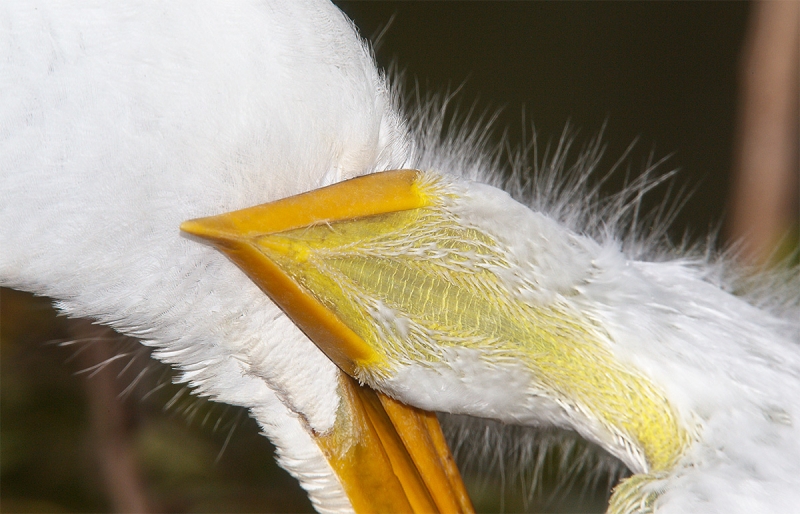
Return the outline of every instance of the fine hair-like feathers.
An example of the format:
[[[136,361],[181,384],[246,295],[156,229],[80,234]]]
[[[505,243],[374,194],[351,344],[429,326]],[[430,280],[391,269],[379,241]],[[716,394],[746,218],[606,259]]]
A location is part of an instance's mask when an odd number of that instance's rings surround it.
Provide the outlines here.
[[[788,340],[798,341],[797,271],[775,272],[775,278],[750,280],[703,246],[669,246],[663,230],[673,211],[670,204],[651,215],[640,210],[643,195],[662,179],[640,178],[612,199],[601,199],[598,189],[583,185],[603,153],[597,140],[570,160],[571,137],[564,137],[539,159],[536,146],[510,152],[487,150],[488,133],[484,123],[471,119],[445,130],[444,104],[431,99],[415,107],[398,107],[398,93],[391,93],[346,20],[331,9],[308,24],[312,31],[278,8],[277,35],[286,25],[298,28],[318,54],[292,56],[291,62],[312,59],[307,72],[323,70],[324,83],[344,90],[318,92],[318,81],[303,89],[259,69],[252,71],[259,79],[279,81],[271,86],[291,100],[270,98],[270,87],[257,80],[240,90],[219,76],[232,69],[248,70],[247,64],[273,55],[254,38],[255,51],[232,65],[215,45],[236,47],[232,40],[197,37],[206,54],[200,59],[183,40],[205,16],[219,15],[208,5],[196,12],[198,19],[182,24],[180,8],[169,11],[178,35],[159,33],[167,46],[137,46],[137,36],[116,43],[139,68],[118,67],[93,53],[116,37],[99,30],[55,35],[51,53],[38,62],[14,62],[28,75],[4,77],[22,101],[9,100],[3,126],[9,134],[3,153],[12,173],[3,183],[3,283],[57,297],[64,311],[97,318],[160,348],[159,357],[182,367],[182,379],[223,400],[250,406],[279,446],[298,448],[297,420],[280,409],[283,404],[304,413],[303,421],[323,431],[330,424],[334,398],[303,396],[303,379],[320,384],[334,369],[322,358],[300,367],[275,351],[275,341],[257,331],[268,329],[310,351],[291,324],[220,257],[174,237],[181,215],[197,216],[277,198],[364,173],[403,166],[440,170],[504,187],[518,199],[582,236],[589,236],[628,259],[654,262],[665,282],[709,285],[739,294],[760,310],[740,310],[752,318],[735,320],[744,331],[770,330]],[[284,466],[306,479],[319,508],[337,509],[344,505],[324,484],[314,483],[304,462],[287,450],[281,456]],[[175,169],[187,174],[203,172],[219,189],[197,203],[194,197],[208,194],[198,180],[172,180]],[[188,319],[206,318],[205,308],[220,322],[212,335],[199,333]],[[177,252],[180,263],[165,261],[150,247],[137,247],[136,237]],[[330,42],[344,41],[335,61],[326,69],[312,58],[326,55]],[[230,22],[237,27],[269,17],[258,7]],[[259,119],[259,113],[280,112],[275,106],[295,108],[284,118]],[[58,86],[39,97],[29,92],[54,77]],[[765,414],[779,422],[792,413],[776,407]],[[256,172],[269,167],[299,172],[286,176]],[[328,107],[337,108],[348,116],[319,119]],[[48,213],[53,226],[21,213]],[[137,19],[125,10],[108,24]],[[85,82],[82,66],[98,75],[96,82]],[[147,188],[145,181],[156,176],[163,180],[159,188]],[[228,112],[230,125],[220,116],[231,101],[238,109]],[[222,301],[231,312],[222,315],[211,298]],[[22,171],[47,179],[28,184]],[[296,118],[313,121],[308,129],[295,127]],[[104,87],[120,78],[128,90]],[[294,422],[295,432],[284,440],[282,429]],[[112,264],[100,260],[106,250],[117,257]],[[125,276],[114,267],[120,264],[136,271]],[[75,189],[75,172],[89,191]],[[114,179],[92,181],[98,170]],[[318,46],[314,46],[318,34],[332,35]],[[115,253],[121,241],[129,252]],[[18,45],[14,31],[6,42]],[[156,12],[141,17],[163,20]],[[137,280],[145,289],[128,289]],[[221,279],[208,285],[206,275]],[[158,146],[168,140],[168,152]],[[177,201],[175,212],[165,207]],[[110,207],[97,199],[112,200]]]

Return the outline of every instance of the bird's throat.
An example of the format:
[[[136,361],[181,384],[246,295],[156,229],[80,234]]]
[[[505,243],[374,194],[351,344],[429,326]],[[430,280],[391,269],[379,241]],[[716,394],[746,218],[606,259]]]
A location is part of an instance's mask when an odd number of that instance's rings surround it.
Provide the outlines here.
[[[690,435],[664,393],[630,363],[621,361],[613,352],[613,340],[589,313],[578,311],[562,291],[551,295],[552,302],[533,301],[538,285],[525,277],[529,264],[511,249],[514,235],[488,231],[486,222],[478,226],[458,215],[479,199],[480,189],[472,196],[435,175],[408,171],[378,174],[322,189],[321,202],[329,202],[340,186],[342,213],[303,219],[303,224],[275,222],[291,200],[293,208],[315,209],[314,193],[278,202],[273,210],[269,204],[199,222],[215,228],[211,239],[251,276],[345,372],[379,389],[402,368],[416,367],[435,371],[448,368],[448,350],[465,348],[474,352],[490,371],[524,374],[522,395],[542,396],[561,408],[571,427],[617,456],[637,473],[660,473],[675,465],[690,442]],[[375,202],[375,195],[353,196],[353,182],[382,180],[390,184],[377,191],[391,191],[386,202]],[[437,409],[476,415],[487,415],[444,402]],[[448,384],[448,373],[438,373],[443,380],[430,386],[444,390],[457,384]],[[408,385],[403,400],[415,404],[414,384]],[[517,420],[535,419],[536,413],[525,416],[523,401]],[[209,236],[193,225],[191,233]],[[264,228],[253,220],[267,218]],[[475,210],[492,214],[483,205]],[[494,215],[503,216],[502,205]]]
[[[356,333],[380,358],[358,365],[354,375],[376,386],[402,366],[445,367],[448,349],[473,349],[486,361],[486,366],[501,369],[509,362],[508,373],[517,373],[521,362],[529,373],[530,394],[545,395],[563,406],[576,429],[610,450],[638,472],[670,468],[688,441],[666,397],[641,374],[617,361],[602,341],[603,330],[563,305],[534,305],[520,300],[498,275],[515,265],[495,241],[475,229],[461,226],[452,217],[435,208],[422,208],[287,232],[259,240],[258,245],[283,270]],[[276,247],[292,251],[274,252]]]

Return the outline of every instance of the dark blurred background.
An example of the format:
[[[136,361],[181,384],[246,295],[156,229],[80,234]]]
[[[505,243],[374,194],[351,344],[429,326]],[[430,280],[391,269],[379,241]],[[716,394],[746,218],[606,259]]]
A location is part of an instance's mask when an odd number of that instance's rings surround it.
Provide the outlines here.
[[[392,20],[378,45],[377,60],[384,68],[394,63],[407,72],[407,82],[418,81],[422,90],[445,91],[461,88],[455,100],[467,108],[477,101],[477,109],[502,109],[495,126],[497,137],[506,129],[511,143],[522,144],[523,126],[535,125],[540,143],[557,142],[567,122],[578,131],[578,141],[586,141],[606,124],[607,164],[611,165],[634,140],[639,140],[629,160],[632,170],[639,171],[652,150],[656,158],[671,156],[664,169],[681,168],[680,181],[698,188],[680,215],[678,231],[687,227],[697,234],[704,234],[721,220],[729,188],[737,94],[737,69],[750,5],[743,2],[415,2],[404,3],[338,2],[339,6],[353,19],[364,37],[373,38]]]
[[[738,70],[751,4],[743,2],[336,2],[369,40],[381,35],[375,56],[383,68],[394,64],[406,72],[407,86],[443,93],[457,89],[456,103],[501,112],[495,126],[496,139],[505,132],[513,145],[523,144],[523,128],[535,124],[540,144],[558,140],[567,122],[577,131],[578,141],[587,141],[605,125],[606,163],[610,166],[635,139],[639,141],[628,158],[632,172],[641,170],[652,152],[656,159],[671,155],[663,169],[681,168],[677,181],[694,189],[671,234],[678,238],[687,230],[697,238],[721,226],[729,196],[734,155]],[[4,512],[97,512],[139,507],[162,512],[306,512],[312,508],[295,481],[274,464],[269,443],[241,410],[192,399],[131,342],[98,342],[61,346],[57,342],[95,336],[56,317],[47,300],[3,289],[0,295],[0,379],[0,508]],[[124,462],[138,496],[122,503],[108,478],[108,462]],[[517,498],[482,498],[478,506],[485,511],[516,510],[522,505]],[[543,509],[602,510],[602,494],[589,490],[586,504],[570,502]],[[102,438],[109,419],[123,440],[119,451]],[[92,377],[93,365],[126,351],[130,356],[111,363]],[[134,382],[143,369],[142,379],[117,402],[112,401]],[[622,175],[607,187],[620,186]]]

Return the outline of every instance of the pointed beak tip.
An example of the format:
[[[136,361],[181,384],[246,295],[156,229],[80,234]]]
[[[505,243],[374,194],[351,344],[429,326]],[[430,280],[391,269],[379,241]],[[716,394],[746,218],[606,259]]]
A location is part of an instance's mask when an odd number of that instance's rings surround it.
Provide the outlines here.
[[[237,239],[237,235],[240,235],[241,231],[236,229],[224,215],[200,218],[197,218],[185,221],[180,224],[180,230],[185,233],[207,241],[218,242],[229,241]]]
[[[192,219],[182,222],[180,225],[180,231],[196,236],[200,236],[204,233],[203,229],[204,225],[200,221],[200,219]]]

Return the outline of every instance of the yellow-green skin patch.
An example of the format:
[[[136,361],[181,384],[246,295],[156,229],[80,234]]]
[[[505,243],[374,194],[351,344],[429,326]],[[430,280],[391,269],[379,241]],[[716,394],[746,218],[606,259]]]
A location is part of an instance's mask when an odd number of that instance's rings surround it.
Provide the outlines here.
[[[387,378],[400,364],[431,365],[442,362],[445,349],[455,347],[477,349],[498,369],[506,362],[518,366],[521,362],[530,370],[532,391],[543,392],[566,409],[589,419],[605,431],[605,438],[645,463],[651,478],[674,466],[691,439],[663,393],[629,364],[619,363],[607,346],[608,335],[597,324],[557,301],[548,305],[534,305],[519,298],[502,278],[517,266],[495,240],[478,229],[467,227],[445,208],[437,204],[427,207],[292,230],[259,238],[257,245],[278,265],[371,346],[380,357],[367,362],[356,362],[364,377]],[[637,492],[649,479],[640,475],[636,483],[623,484],[626,496]],[[652,496],[646,503],[652,507]]]
[[[536,306],[517,300],[493,271],[511,266],[492,239],[477,230],[461,226],[448,213],[436,206],[283,232],[265,237],[258,242],[271,258],[385,358],[382,362],[359,363],[375,376],[388,376],[398,363],[440,362],[443,348],[457,346],[483,350],[496,364],[505,361],[526,363],[535,378],[535,389],[544,390],[563,404],[595,417],[622,444],[642,451],[652,472],[670,468],[680,455],[689,438],[663,394],[643,376],[617,362],[600,340],[600,329],[559,305]]]

